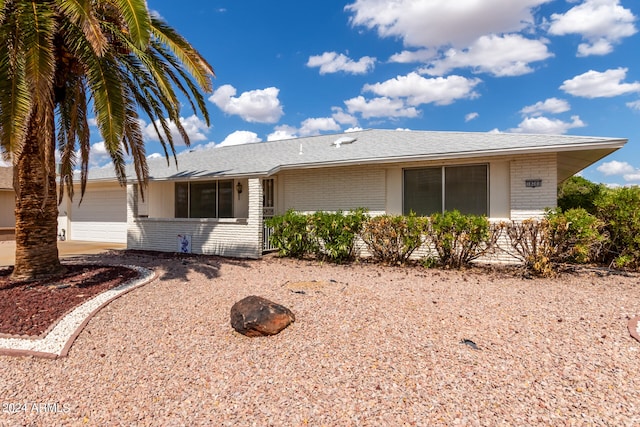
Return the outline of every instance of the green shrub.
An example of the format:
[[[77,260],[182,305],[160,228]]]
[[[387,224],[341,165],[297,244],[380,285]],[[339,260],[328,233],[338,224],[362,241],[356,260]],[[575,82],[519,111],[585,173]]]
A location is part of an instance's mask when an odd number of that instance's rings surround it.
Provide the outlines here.
[[[294,210],[289,210],[283,215],[279,215],[265,220],[265,224],[269,227],[273,229],[270,239],[271,244],[278,250],[279,254],[283,256],[301,258],[314,251],[313,241],[310,234],[311,228],[309,216],[295,212]]]
[[[490,226],[489,220],[485,216],[463,215],[458,210],[447,211],[443,214],[439,213],[433,214],[430,218],[427,236],[437,253],[440,265],[453,268],[460,268],[483,255],[493,248],[499,235]]]
[[[546,217],[548,224],[546,230],[551,252],[550,256],[553,263],[569,262],[574,263],[587,263],[597,260],[606,240],[605,236],[601,233],[602,222],[582,208],[576,208],[563,212],[558,209],[547,212]]]
[[[640,269],[640,186],[606,189],[596,201],[596,215],[603,223],[608,236],[603,255],[602,261],[620,268]]]
[[[549,221],[545,219],[538,220],[534,219],[528,219],[521,221],[512,221],[509,223],[503,223],[502,225],[506,232],[512,251],[504,249],[511,255],[522,262],[526,271],[534,275],[544,277],[552,276],[555,272],[552,262],[552,251],[548,235]]]
[[[396,215],[383,215],[371,218],[367,221],[364,224],[361,236],[375,260],[385,263],[394,264],[402,264],[406,262],[415,250],[419,248],[423,243],[427,221],[427,217],[419,217],[412,213],[408,216]]]
[[[511,247],[515,252],[510,254],[523,262],[525,269],[531,274],[543,277],[548,277],[555,274],[560,263],[585,263],[597,260],[607,238],[601,232],[602,223],[595,216],[590,214],[585,209],[579,208],[563,212],[559,209],[548,211],[543,219],[530,219],[503,224]]]
[[[312,231],[312,235],[315,242],[313,246],[317,255],[333,262],[343,262],[353,259],[356,238],[361,231],[364,223],[368,217],[364,209],[350,210],[346,215],[341,211],[333,213],[329,212],[317,212],[310,216],[310,220]]]

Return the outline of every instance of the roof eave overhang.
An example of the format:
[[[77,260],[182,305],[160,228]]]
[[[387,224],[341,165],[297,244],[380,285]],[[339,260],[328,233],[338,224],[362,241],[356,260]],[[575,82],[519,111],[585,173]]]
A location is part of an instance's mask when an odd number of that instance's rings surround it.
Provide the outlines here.
[[[216,179],[242,179],[259,178],[268,176],[268,172],[264,172],[259,172],[242,173],[230,174],[223,174],[195,175],[183,174],[164,177],[149,177],[149,181],[157,182],[170,181],[202,181]],[[130,182],[134,183],[138,181],[131,179]]]
[[[442,153],[436,153],[425,155],[399,156],[393,157],[367,158],[322,162],[297,163],[288,165],[280,165],[268,171],[267,176],[271,176],[285,170],[310,169],[338,166],[349,166],[369,164],[386,164],[441,160],[499,157],[533,154],[606,150],[609,154],[624,146],[627,141],[626,139],[617,139],[612,141],[574,145],[565,145],[538,147],[517,148],[475,151]]]

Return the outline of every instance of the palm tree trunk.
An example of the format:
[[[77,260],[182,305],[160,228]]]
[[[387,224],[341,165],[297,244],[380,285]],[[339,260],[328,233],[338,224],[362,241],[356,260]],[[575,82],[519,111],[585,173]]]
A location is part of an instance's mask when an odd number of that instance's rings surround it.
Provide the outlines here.
[[[43,142],[42,131],[36,120],[32,119],[29,125],[29,133],[22,152],[14,169],[16,189],[16,202],[15,209],[16,227],[15,231],[16,239],[15,266],[11,277],[15,280],[33,280],[54,275],[61,272],[63,268],[59,260],[57,244],[57,221],[58,213],[56,191],[55,160],[54,155],[44,156],[44,150],[40,144],[51,144],[52,150],[55,145],[54,132],[48,132],[50,141]],[[45,169],[45,162],[49,162],[49,167]]]

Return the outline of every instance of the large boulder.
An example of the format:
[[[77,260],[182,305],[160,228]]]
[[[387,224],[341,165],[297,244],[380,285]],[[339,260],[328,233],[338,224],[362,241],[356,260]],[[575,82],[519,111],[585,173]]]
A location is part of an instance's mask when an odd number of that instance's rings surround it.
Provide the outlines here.
[[[290,324],[295,321],[295,316],[288,308],[264,298],[251,295],[235,303],[232,307],[230,313],[231,321],[231,325],[237,332],[250,337],[274,335],[278,333]]]

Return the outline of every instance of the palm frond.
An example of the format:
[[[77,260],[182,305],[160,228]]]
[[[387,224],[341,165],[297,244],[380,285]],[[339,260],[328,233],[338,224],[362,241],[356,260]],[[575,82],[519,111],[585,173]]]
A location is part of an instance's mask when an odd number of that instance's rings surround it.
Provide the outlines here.
[[[24,72],[24,61],[20,58],[16,58],[12,61],[6,53],[5,45],[0,48],[0,95],[0,139],[0,145],[6,153],[12,153],[15,159],[20,155],[26,135],[27,123],[32,111],[32,97],[25,79]],[[15,67],[10,67],[10,62],[14,63]]]
[[[143,50],[139,49],[129,41],[130,40],[121,34],[117,41],[125,46],[131,53],[127,55],[120,56],[120,59],[131,75],[150,74],[151,79],[148,80],[148,85],[156,87],[160,90],[159,96],[168,100],[173,106],[173,108],[180,108],[180,102],[176,95],[174,90],[171,85],[171,81],[167,78],[166,73],[169,66],[162,59],[155,55],[153,50],[148,48]]]
[[[127,117],[127,122],[125,126],[125,132],[123,140],[124,146],[133,159],[133,163],[139,187],[139,191],[144,201],[144,193],[148,180],[149,171],[146,156],[144,141],[137,112],[134,103],[129,103],[127,107],[128,114]],[[130,92],[125,98],[132,100],[135,99]]]
[[[74,171],[77,161],[76,141],[78,143],[80,152],[87,151],[82,157],[86,164],[80,165],[84,170],[88,170],[88,147],[90,147],[90,132],[87,115],[87,109],[86,88],[82,79],[80,78],[70,82],[67,89],[69,94],[58,107],[58,147],[60,154],[60,178],[59,201],[61,201],[66,187],[67,193],[72,201],[74,194]]]
[[[93,96],[93,103],[95,116],[98,128],[104,139],[106,149],[109,154],[114,153],[120,149],[120,143],[122,138],[124,122],[126,118],[122,90],[122,82],[120,72],[116,63],[111,58],[107,57],[99,58],[94,56],[90,56],[90,66],[88,69],[88,86]]]
[[[29,84],[36,103],[43,104],[51,97],[56,66],[53,39],[57,26],[54,13],[47,3],[31,2],[32,10],[28,14],[26,10],[21,17],[20,27],[25,60],[25,79]]]
[[[204,96],[187,72],[181,66],[178,60],[167,52],[162,46],[154,46],[155,48],[173,68],[167,70],[167,74],[170,78],[172,82],[183,94],[190,104],[193,111],[200,111],[208,127],[210,124],[210,119]],[[197,109],[193,102],[194,98],[197,105]],[[179,77],[172,71],[174,70],[178,73]],[[183,85],[183,81],[187,85],[188,89]]]
[[[108,47],[108,41],[101,29],[99,21],[93,12],[91,0],[55,0],[62,14],[67,17],[70,22],[80,28],[97,56],[102,56]]]
[[[169,48],[181,62],[203,90],[208,93],[212,92],[213,85],[211,79],[215,74],[213,69],[209,63],[187,41],[172,28],[159,18],[151,15],[151,25],[153,34],[158,40]]]
[[[114,0],[114,3],[118,6],[118,10],[125,21],[129,32],[129,36],[133,42],[138,48],[143,49],[148,45],[151,34],[151,22],[148,8],[145,0]]]

